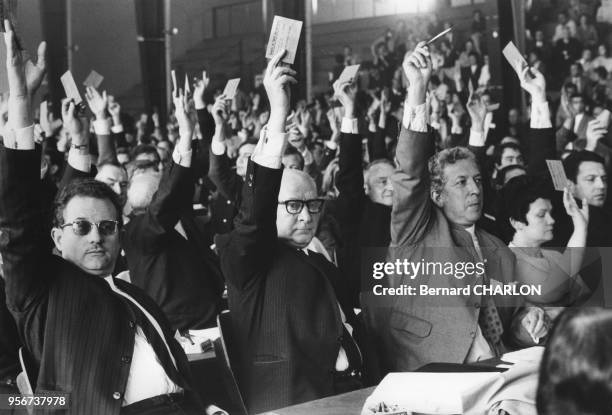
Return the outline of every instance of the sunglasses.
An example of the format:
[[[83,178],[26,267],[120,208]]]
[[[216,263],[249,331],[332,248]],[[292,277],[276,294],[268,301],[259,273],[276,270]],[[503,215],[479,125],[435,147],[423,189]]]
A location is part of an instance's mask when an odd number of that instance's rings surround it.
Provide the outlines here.
[[[313,214],[320,213],[322,209],[324,203],[324,199],[313,199],[311,200],[289,200],[281,202],[278,202],[278,204],[284,204],[288,213],[291,214],[299,214],[303,209],[306,204],[309,213]]]
[[[89,234],[94,226],[96,227],[98,231],[101,236],[108,236],[113,235],[117,233],[119,228],[119,222],[112,220],[103,220],[99,222],[95,223],[85,220],[77,220],[70,223],[65,224],[60,226],[62,229],[69,226],[72,227],[72,231],[79,236],[84,236]]]

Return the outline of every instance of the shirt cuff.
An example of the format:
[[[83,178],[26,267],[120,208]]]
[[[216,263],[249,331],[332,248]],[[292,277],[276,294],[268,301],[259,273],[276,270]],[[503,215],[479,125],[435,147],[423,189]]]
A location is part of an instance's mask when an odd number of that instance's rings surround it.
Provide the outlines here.
[[[324,142],[325,146],[331,150],[335,150],[338,148],[338,144],[335,142],[331,140],[329,140]]]
[[[533,129],[541,129],[552,128],[552,123],[551,123],[549,106],[547,101],[539,102],[534,101],[531,105],[531,114],[530,127]]]
[[[470,131],[469,140],[469,145],[475,147],[484,147],[486,137],[484,132],[476,131],[471,129]]]
[[[218,140],[213,140],[211,143],[211,150],[214,155],[220,156],[224,154],[226,150],[226,146],[224,142],[216,141]]]
[[[84,172],[89,173],[91,169],[91,157],[89,154],[85,155],[83,154],[79,154],[77,149],[71,148],[68,155],[68,164],[75,169]]]
[[[102,119],[96,120],[93,122],[94,133],[99,136],[106,135],[110,135],[111,129],[111,120],[107,118],[106,119]]]
[[[187,168],[191,167],[192,157],[192,151],[191,149],[185,152],[181,152],[178,148],[176,146],[173,152],[173,159],[174,163],[186,168]]]
[[[9,128],[5,129],[4,142],[4,146],[7,148],[17,150],[32,150],[35,148],[34,129],[34,124],[27,127],[16,129]]]
[[[347,134],[358,134],[358,120],[355,118],[348,118],[344,117],[342,118],[341,127],[341,132]]]
[[[215,405],[209,405],[206,409],[206,415],[213,415],[219,413],[226,415],[228,415],[228,413]]]
[[[272,169],[280,169],[282,165],[282,154],[283,154],[287,144],[288,133],[279,133],[270,132],[266,130],[262,137],[259,141],[251,157],[254,162],[262,166]]]
[[[116,134],[120,134],[120,133],[124,132],[124,129],[122,124],[118,124],[120,125],[115,125],[111,126],[111,132]]]
[[[404,112],[403,123],[404,127],[409,130],[416,132],[427,132],[427,108],[425,102],[415,107],[406,107]]]

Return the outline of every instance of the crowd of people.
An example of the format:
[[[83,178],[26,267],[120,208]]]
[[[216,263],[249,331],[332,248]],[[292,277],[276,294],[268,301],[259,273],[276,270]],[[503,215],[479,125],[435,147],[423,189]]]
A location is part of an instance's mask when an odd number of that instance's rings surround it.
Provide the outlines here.
[[[23,57],[9,22],[5,23],[9,93],[0,106],[3,144],[0,148],[0,249],[3,277],[0,310],[0,392],[19,393],[16,380],[22,371],[17,352],[32,367],[29,378],[33,392],[71,393],[70,414],[224,414],[215,401],[195,390],[185,352],[174,338],[192,330],[213,327],[221,310],[229,309],[232,343],[231,367],[249,413],[257,413],[374,385],[388,372],[412,371],[432,362],[470,363],[497,357],[511,350],[547,344],[538,389],[538,410],[543,414],[605,414],[612,402],[608,353],[610,315],[596,307],[604,304],[603,282],[609,272],[602,252],[612,245],[612,215],[608,203],[607,174],[611,166],[609,73],[612,61],[588,11],[575,14],[580,2],[571,2],[571,9],[559,13],[554,33],[533,29],[519,81],[528,98],[528,114],[511,107],[501,116],[488,64],[485,18],[476,10],[468,33],[452,31],[430,46],[423,41],[451,26],[433,19],[410,27],[401,21],[372,44],[372,61],[363,62],[356,81],[338,81],[343,68],[360,60],[347,45],[330,74],[331,90],[309,101],[291,95],[300,74],[281,62],[285,51],[273,56],[252,92],[241,91],[232,101],[211,87],[210,78],[194,79],[193,92],[173,90],[174,110],[165,126],[156,113],[131,122],[115,98],[88,86],[85,93],[88,112],[68,98],[62,101],[59,120],[46,100],[40,105],[34,99],[44,77],[46,46],[41,44],[35,64]],[[415,283],[407,274],[374,281],[370,270],[373,261],[487,264],[480,284],[539,285],[543,293],[515,298],[473,293],[451,297],[374,295],[374,282],[392,290]],[[462,289],[474,284],[474,279],[427,276],[430,287]],[[546,160],[561,160],[568,182],[563,191],[555,191]],[[583,362],[564,369],[559,367],[573,360]]]

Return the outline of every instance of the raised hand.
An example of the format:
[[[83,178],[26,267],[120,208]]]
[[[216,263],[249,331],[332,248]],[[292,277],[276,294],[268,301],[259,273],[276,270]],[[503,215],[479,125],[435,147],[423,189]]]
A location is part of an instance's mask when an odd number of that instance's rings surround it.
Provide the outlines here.
[[[108,110],[113,120],[113,124],[117,125],[121,124],[121,107],[119,103],[117,102],[113,96],[108,96]]]
[[[526,66],[522,70],[520,78],[521,87],[527,91],[531,96],[532,100],[541,102],[546,100],[545,96],[546,86],[546,82],[544,76],[535,68],[531,68]]]
[[[290,112],[290,101],[291,97],[290,88],[290,84],[296,84],[297,80],[295,78],[296,72],[280,62],[287,51],[283,50],[275,55],[269,62],[266,69],[264,77],[264,85],[270,104],[271,111],[268,126],[268,130],[274,132],[285,132],[285,128],[286,118]]]
[[[204,109],[206,106],[204,100],[204,93],[209,84],[210,80],[209,76],[208,76],[206,71],[203,71],[203,75],[202,79],[195,79],[193,97],[196,109]]]
[[[78,146],[88,145],[88,138],[84,119],[77,118],[74,101],[70,99],[66,98],[62,100],[61,109],[62,119],[64,127],[66,128],[71,138],[73,145]]]
[[[24,62],[23,56],[17,45],[14,31],[9,20],[4,20],[5,31],[4,36],[7,51],[6,62],[9,90],[9,122],[12,128],[22,128],[32,125],[33,120],[31,104],[32,97],[40,85],[45,72],[46,66],[45,51],[46,53],[46,43],[42,42],[38,49],[38,59],[36,65],[30,61]]]
[[[212,109],[212,114],[216,125],[220,127],[225,125],[228,119],[229,113],[229,106],[225,95],[221,94],[216,99]]]
[[[569,189],[565,187],[563,195],[563,201],[565,209],[567,213],[572,219],[574,226],[574,228],[581,227],[581,229],[586,229],[589,219],[589,211],[587,199],[582,199],[582,207],[578,208],[577,204]]]
[[[607,133],[607,129],[603,126],[600,120],[595,119],[588,122],[586,136],[586,141],[587,141],[585,149],[590,151],[594,151],[600,139]]]
[[[485,118],[487,111],[486,106],[479,97],[472,93],[468,100],[467,109],[471,119],[472,124],[472,128],[474,131],[483,132],[484,130],[484,124]]]
[[[429,82],[432,72],[432,64],[429,50],[424,41],[418,43],[415,49],[412,53],[406,53],[402,66],[410,84],[410,87],[417,85],[426,87]]]
[[[333,85],[335,97],[341,102],[345,110],[345,118],[355,118],[355,102],[357,90],[356,86],[350,81],[344,82],[340,82],[338,79]]]
[[[173,101],[175,109],[175,115],[179,128],[180,142],[183,142],[186,152],[190,149],[192,136],[194,131],[195,125],[191,116],[190,115],[191,110],[188,97],[184,94],[182,89],[173,91]]]
[[[106,91],[100,94],[97,89],[91,86],[86,86],[85,97],[90,108],[96,119],[98,120],[107,119],[107,111],[109,102],[108,97]]]

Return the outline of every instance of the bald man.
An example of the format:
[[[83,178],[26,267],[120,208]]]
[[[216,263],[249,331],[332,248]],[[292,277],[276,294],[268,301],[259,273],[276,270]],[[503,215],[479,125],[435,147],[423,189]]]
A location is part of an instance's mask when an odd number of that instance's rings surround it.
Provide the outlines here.
[[[285,84],[296,73],[287,67],[277,66],[281,56],[277,56],[270,61],[264,80],[271,106],[271,114],[267,130],[258,143],[248,164],[245,184],[242,188],[242,201],[233,232],[217,237],[222,269],[228,283],[228,296],[232,327],[238,358],[233,364],[249,413],[258,413],[343,392],[361,386],[358,376],[361,366],[360,352],[350,333],[352,329],[343,323],[352,323],[354,315],[341,288],[341,280],[339,270],[321,255],[305,249],[314,236],[323,206],[323,200],[318,198],[315,183],[306,172],[293,169],[282,169],[282,154],[287,144],[286,119],[289,107],[288,90]]]

